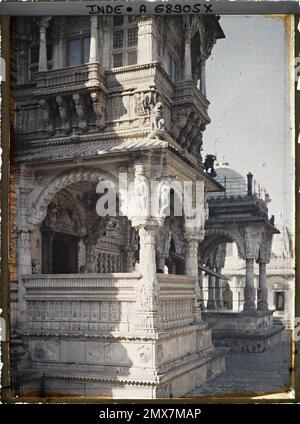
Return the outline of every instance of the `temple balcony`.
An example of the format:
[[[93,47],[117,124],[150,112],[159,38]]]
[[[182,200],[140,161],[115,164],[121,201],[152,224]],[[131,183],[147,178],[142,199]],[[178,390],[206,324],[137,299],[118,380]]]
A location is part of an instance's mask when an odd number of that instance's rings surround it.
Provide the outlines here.
[[[38,72],[35,78],[36,86],[34,92],[34,96],[54,96],[60,94],[65,94],[83,91],[87,89],[103,89],[104,85],[104,68],[98,63],[89,63],[78,66]]]
[[[34,80],[29,86],[19,85],[16,91],[16,130],[17,140],[20,144],[19,152],[22,157],[22,149],[26,149],[25,154],[35,154],[35,145],[43,143],[50,149],[53,142],[65,145],[76,141],[77,148],[84,151],[83,141],[95,139],[98,150],[102,141],[107,145],[107,137],[112,138],[116,144],[132,142],[132,137],[147,138],[158,121],[163,122],[162,137],[177,150],[190,157],[191,161],[201,162],[202,134],[209,119],[207,112],[209,103],[193,81],[179,81],[174,84],[158,61],[146,64],[127,66],[106,70],[98,63],[89,63],[74,67],[37,72]],[[164,109],[156,114],[156,107],[161,102]],[[64,157],[66,145],[61,153],[57,150],[59,157]],[[33,91],[33,96],[28,95]]]
[[[105,119],[106,99],[107,91],[104,85],[104,79],[105,73],[103,67],[98,63],[89,63],[74,67],[38,72],[35,79],[36,85],[33,94],[37,101],[41,117],[43,134],[47,136],[53,136],[55,133],[59,135],[63,134],[67,135],[73,131],[86,132],[90,127],[100,129],[105,128]]]

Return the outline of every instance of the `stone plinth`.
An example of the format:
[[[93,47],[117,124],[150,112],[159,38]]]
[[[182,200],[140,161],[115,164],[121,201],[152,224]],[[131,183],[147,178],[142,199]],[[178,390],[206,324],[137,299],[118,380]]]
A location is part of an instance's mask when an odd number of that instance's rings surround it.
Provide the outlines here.
[[[282,341],[284,326],[273,324],[273,311],[267,311],[243,312],[231,312],[207,311],[203,313],[204,320],[213,326],[212,336],[213,338],[213,343],[217,346],[229,347],[231,351],[238,352],[262,352],[268,349],[274,345]]]
[[[211,327],[208,323],[194,321],[195,280],[193,276],[171,276],[157,275],[157,280],[160,287],[160,296],[157,331],[143,331],[135,326],[138,287],[141,283],[141,276],[136,273],[117,273],[111,274],[56,275],[24,276],[28,309],[27,327],[20,334],[28,349],[29,363],[20,373],[21,391],[25,393],[62,395],[107,396],[115,398],[141,398],[174,397],[183,396],[225,370],[225,349],[216,350],[212,343]]]

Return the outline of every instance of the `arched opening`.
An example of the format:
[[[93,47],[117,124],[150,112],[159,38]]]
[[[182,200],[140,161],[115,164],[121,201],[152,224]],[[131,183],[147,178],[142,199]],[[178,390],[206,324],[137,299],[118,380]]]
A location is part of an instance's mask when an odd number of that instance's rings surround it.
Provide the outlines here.
[[[52,274],[59,274],[78,273],[78,256],[77,252],[78,246],[78,240],[76,237],[65,234],[55,233],[52,244]]]
[[[84,224],[81,217],[73,194],[65,188],[58,193],[54,197],[48,205],[46,216],[40,227],[41,235],[41,265],[42,273],[47,274],[69,274],[79,272],[78,266],[79,248],[79,243],[84,234]]]
[[[182,275],[184,274],[185,266],[185,260],[176,250],[176,245],[174,239],[175,238],[171,235],[170,245],[169,250],[169,255],[166,261],[166,265],[168,269],[168,274]]]
[[[237,298],[237,287],[226,267],[227,260],[235,260],[234,253],[236,253],[238,260],[238,241],[229,233],[223,231],[211,233],[207,231],[205,238],[200,244],[199,255],[199,264],[203,269],[201,282],[202,286],[202,296],[204,308],[210,310],[221,310],[238,311],[240,302]]]
[[[35,234],[32,238],[34,245],[32,258],[33,272],[45,274],[107,273],[132,272],[138,261],[138,251],[139,247],[137,231],[132,227],[130,222],[126,216],[118,216],[118,199],[116,199],[117,209],[117,216],[99,216],[95,207],[100,196],[96,191],[96,182],[87,182],[83,181],[69,185],[57,192],[48,205],[45,217],[40,226],[36,227]]]

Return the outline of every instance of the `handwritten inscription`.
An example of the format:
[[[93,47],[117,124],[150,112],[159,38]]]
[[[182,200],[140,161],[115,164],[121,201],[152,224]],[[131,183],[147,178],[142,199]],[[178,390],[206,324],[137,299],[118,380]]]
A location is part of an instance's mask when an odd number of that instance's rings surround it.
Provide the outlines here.
[[[134,12],[138,14],[146,14],[148,13],[160,15],[163,14],[210,14],[214,13],[212,9],[213,5],[208,3],[209,4],[196,3],[198,4],[180,4],[174,3],[158,4],[152,8],[150,13],[148,7],[150,3],[141,3],[138,7]],[[120,4],[112,5],[106,4],[102,5],[96,4],[89,4],[85,6],[87,7],[89,15],[120,15],[129,13],[133,12],[133,8],[124,4]]]

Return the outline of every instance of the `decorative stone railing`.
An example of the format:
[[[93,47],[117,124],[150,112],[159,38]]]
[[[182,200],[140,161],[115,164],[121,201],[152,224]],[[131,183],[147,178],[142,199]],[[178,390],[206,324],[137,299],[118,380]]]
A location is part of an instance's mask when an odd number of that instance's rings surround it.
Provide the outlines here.
[[[183,151],[189,153],[189,157],[201,163],[202,132],[210,121],[207,112],[209,103],[198,89],[193,81],[181,81],[174,83],[159,62],[152,62],[147,64],[139,64],[106,70],[98,63],[90,63],[74,67],[51,70],[44,72],[38,72],[31,86],[33,96],[26,97],[25,102],[23,94],[25,88],[19,85],[16,91],[16,129],[17,139],[22,143],[26,140],[40,142],[44,139],[51,140],[55,137],[59,139],[75,134],[80,137],[88,133],[107,132],[122,133],[129,130],[132,135],[135,131],[149,133],[157,118],[155,114],[160,113],[163,124],[164,136],[172,136],[182,147]],[[157,112],[155,106],[159,103],[163,104],[162,112]]]
[[[38,73],[35,80],[36,86],[34,93],[37,96],[45,96],[79,91],[91,86],[98,87],[100,88],[104,83],[104,78],[105,72],[102,66],[97,63],[92,63],[90,64],[85,64],[78,66],[59,69]]]
[[[24,330],[34,334],[73,335],[88,334],[94,336],[101,334],[116,333],[128,333],[134,329],[138,285],[142,283],[140,273],[113,273],[111,274],[86,274],[36,275],[23,276],[27,316]],[[160,291],[160,329],[167,329],[190,324],[194,321],[193,309],[195,294],[195,282],[194,277],[157,274]]]
[[[130,325],[134,320],[136,296],[136,287],[139,283],[140,275],[136,273],[115,273],[113,274],[45,275],[32,275],[23,277],[26,293],[27,315],[27,330],[40,333],[61,334],[82,334],[82,332],[89,334],[95,334],[111,332],[126,332],[130,331]]]
[[[121,86],[127,89],[134,87],[137,92],[141,88],[144,92],[146,87],[155,87],[163,97],[171,97],[173,94],[173,85],[171,79],[161,65],[157,62],[152,62],[145,64],[140,64],[116,68],[106,71],[106,85],[108,89],[118,86]]]
[[[205,129],[206,125],[211,121],[207,113],[209,103],[205,97],[201,93],[193,81],[180,81],[174,84],[174,92],[172,100],[172,134],[176,141],[186,150],[197,158],[201,163],[202,137],[202,133]]]
[[[206,119],[209,119],[207,113],[209,102],[206,97],[202,94],[193,81],[177,81],[174,86],[175,89],[173,99],[174,105],[179,106],[183,104],[190,103],[194,105],[198,109],[200,114],[204,115]]]
[[[157,274],[160,288],[160,324],[162,329],[166,329],[190,324],[194,321],[193,309],[195,296],[195,278],[191,276],[168,275],[162,274]]]

